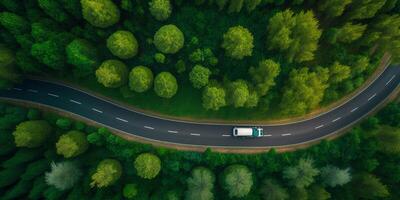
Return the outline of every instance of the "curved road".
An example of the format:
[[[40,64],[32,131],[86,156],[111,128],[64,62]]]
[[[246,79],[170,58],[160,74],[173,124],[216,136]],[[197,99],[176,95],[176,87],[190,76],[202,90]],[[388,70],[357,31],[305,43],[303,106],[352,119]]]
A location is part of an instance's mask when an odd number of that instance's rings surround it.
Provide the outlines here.
[[[0,98],[15,99],[38,103],[67,111],[81,116],[97,122],[109,127],[131,134],[149,139],[160,141],[190,145],[197,145],[227,147],[266,147],[290,145],[304,143],[321,138],[344,128],[356,122],[373,110],[393,92],[399,84],[400,80],[400,66],[390,66],[368,87],[349,101],[338,107],[328,112],[311,119],[288,124],[276,125],[263,125],[265,137],[261,138],[252,138],[245,139],[232,137],[231,132],[233,125],[219,124],[206,124],[162,119],[150,116],[120,107],[105,100],[95,97],[73,88],[55,83],[37,80],[26,80],[21,84],[9,90],[0,91]]]

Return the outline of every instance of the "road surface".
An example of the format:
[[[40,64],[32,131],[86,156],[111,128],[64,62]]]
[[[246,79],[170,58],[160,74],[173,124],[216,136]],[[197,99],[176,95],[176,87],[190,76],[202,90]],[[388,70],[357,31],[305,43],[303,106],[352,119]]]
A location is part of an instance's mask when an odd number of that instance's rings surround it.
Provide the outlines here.
[[[234,125],[218,124],[209,124],[162,119],[157,117],[151,116],[121,107],[105,100],[95,97],[73,88],[56,83],[29,79],[9,90],[0,91],[0,98],[15,99],[33,102],[53,107],[76,114],[120,131],[152,140],[179,144],[194,145],[226,147],[274,147],[305,143],[319,139],[347,127],[363,118],[365,115],[372,111],[392,93],[400,83],[400,66],[389,66],[383,73],[364,90],[350,100],[339,106],[327,112],[308,120],[288,124],[276,125],[259,125],[264,128],[265,136],[261,138],[236,138],[231,136],[231,131]]]

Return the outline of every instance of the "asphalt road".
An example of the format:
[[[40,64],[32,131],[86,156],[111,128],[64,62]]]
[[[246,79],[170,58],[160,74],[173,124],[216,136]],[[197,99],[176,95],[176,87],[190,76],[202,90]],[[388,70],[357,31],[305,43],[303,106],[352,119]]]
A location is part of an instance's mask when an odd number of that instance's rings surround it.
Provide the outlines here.
[[[97,122],[109,127],[134,135],[154,140],[182,144],[211,146],[252,147],[281,146],[304,143],[315,140],[333,133],[347,127],[361,119],[367,114],[373,110],[391,94],[399,84],[400,80],[400,66],[389,66],[372,84],[360,93],[350,100],[337,108],[308,120],[288,124],[276,125],[261,125],[264,129],[265,136],[261,138],[237,138],[231,136],[231,132],[234,125],[218,124],[208,124],[178,121],[154,117],[123,108],[107,101],[90,95],[76,89],[65,86],[55,83],[37,80],[26,80],[21,84],[9,90],[0,91],[0,97],[11,99],[23,100],[42,104],[50,106],[73,113]]]

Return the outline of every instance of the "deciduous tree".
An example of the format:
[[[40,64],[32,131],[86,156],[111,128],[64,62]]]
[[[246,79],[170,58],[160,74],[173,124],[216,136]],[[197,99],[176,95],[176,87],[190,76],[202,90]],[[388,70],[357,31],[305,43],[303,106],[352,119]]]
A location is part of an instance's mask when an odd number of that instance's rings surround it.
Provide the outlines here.
[[[52,131],[52,127],[49,125],[47,121],[41,120],[33,120],[31,121],[26,121],[19,124],[16,128],[16,129],[13,133],[15,142],[17,147],[27,147],[31,148],[36,147],[42,145]]]
[[[66,48],[67,62],[75,67],[75,76],[80,77],[84,77],[93,73],[95,68],[99,65],[99,57],[96,49],[89,41],[82,39],[75,39],[70,43],[68,44]]]
[[[115,24],[119,21],[120,16],[120,12],[117,6],[110,0],[81,0],[82,12],[83,18],[88,21],[91,25],[96,26],[94,27],[106,28]]]
[[[159,173],[161,169],[161,161],[156,155],[149,153],[141,153],[135,160],[134,165],[138,176],[139,176],[145,179],[152,179],[156,177]]]
[[[49,185],[53,186],[59,190],[66,190],[72,188],[79,180],[82,175],[81,171],[76,164],[70,161],[64,161],[66,162],[54,163],[54,161],[51,165],[51,170],[50,172],[46,172],[45,176],[46,182]]]
[[[97,166],[96,171],[91,177],[92,181],[90,184],[92,188],[93,187],[102,188],[107,187],[113,184],[121,177],[122,173],[122,167],[119,161],[118,160],[110,159],[104,159],[106,160],[102,160]]]
[[[151,87],[153,83],[153,74],[151,70],[147,67],[143,66],[135,66],[131,71],[129,75],[129,85],[130,89],[136,92],[140,92],[138,93],[144,92],[151,88]]]
[[[224,170],[222,175],[221,178],[221,186],[228,192],[228,196],[231,198],[242,198],[246,196],[250,191],[253,185],[253,177],[251,172],[246,166],[236,164],[238,165],[233,165],[229,166]]]
[[[127,82],[128,78],[128,70],[126,66],[123,62],[116,60],[105,60],[96,71],[95,73],[97,78],[97,81],[106,87],[111,88],[116,88],[121,86]]]
[[[168,72],[161,72],[155,77],[154,84],[154,90],[157,95],[164,98],[171,98],[175,95],[178,90],[178,86],[176,78],[170,73]]]
[[[260,61],[258,66],[257,68],[253,67],[252,66],[249,70],[249,74],[251,75],[253,81],[256,86],[257,91],[260,96],[262,96],[266,95],[271,87],[275,85],[275,83],[274,79],[279,75],[280,71],[280,65],[272,60],[268,59],[265,60],[261,61]]]
[[[214,174],[208,169],[203,167],[198,167],[194,169],[193,169],[191,174],[191,178],[190,176],[187,181],[188,187],[185,198],[187,200],[210,200],[214,198],[213,196],[213,192],[212,191],[214,186],[215,178]]]
[[[195,65],[189,74],[189,79],[192,83],[193,87],[199,89],[207,85],[209,81],[209,76],[211,75],[211,71],[207,68],[200,65]]]
[[[153,15],[157,20],[162,21],[168,19],[172,12],[172,6],[170,0],[151,0],[149,3],[149,8],[151,15]]]
[[[135,37],[132,33],[128,31],[124,31],[120,30],[115,32],[110,36],[108,37],[107,42],[107,46],[109,50],[110,50],[112,54],[122,59],[128,59],[134,57],[138,52],[138,43]]]
[[[242,59],[247,56],[251,56],[254,45],[253,42],[254,39],[252,34],[248,29],[241,26],[234,26],[236,27],[231,27],[223,36],[223,41],[222,46],[225,50],[225,54],[229,57],[236,59]]]
[[[89,145],[86,139],[86,137],[85,133],[78,131],[76,131],[72,130],[74,131],[69,131],[68,133],[61,135],[57,143],[56,144],[57,154],[62,155],[66,158],[70,158],[75,157],[83,153],[88,149]]]
[[[314,161],[311,159],[302,159],[304,158],[300,159],[297,165],[295,166],[286,167],[283,172],[283,178],[288,180],[288,183],[293,186],[300,188],[302,188],[306,187],[310,185],[314,182],[314,177],[318,175],[319,174],[319,170],[314,167],[313,164]]]
[[[159,51],[166,54],[174,54],[176,53],[183,47],[184,43],[184,36],[182,32],[175,25],[169,24],[170,25],[165,25],[163,26],[155,33],[154,38],[154,44]]]
[[[202,104],[205,109],[210,110],[219,110],[219,108],[225,106],[226,104],[225,96],[226,96],[225,90],[223,88],[214,86],[208,86],[203,90],[202,97]]]

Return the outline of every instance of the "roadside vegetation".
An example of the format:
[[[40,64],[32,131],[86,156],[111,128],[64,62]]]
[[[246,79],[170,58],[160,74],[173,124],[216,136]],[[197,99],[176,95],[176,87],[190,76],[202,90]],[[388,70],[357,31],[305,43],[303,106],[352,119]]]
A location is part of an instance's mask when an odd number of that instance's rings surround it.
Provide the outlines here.
[[[22,75],[45,76],[67,81],[142,109],[179,117],[210,119],[272,119],[299,116],[329,104],[360,87],[375,70],[385,52],[391,53],[395,62],[400,54],[400,0],[295,0],[135,0],[24,0],[18,1],[0,0],[0,86],[7,87],[21,80]]]
[[[400,103],[391,103],[376,115],[365,120],[340,138],[330,141],[323,141],[309,148],[292,152],[278,153],[273,149],[265,153],[255,154],[225,154],[212,151],[208,149],[204,152],[181,151],[128,141],[110,133],[107,129],[89,126],[81,122],[68,119],[47,112],[1,103],[0,111],[0,200],[23,199],[70,200],[83,199],[108,199],[173,200],[184,199],[189,200],[236,199],[259,200],[286,200],[365,199],[385,199],[396,200],[400,198],[399,186],[400,182]]]

